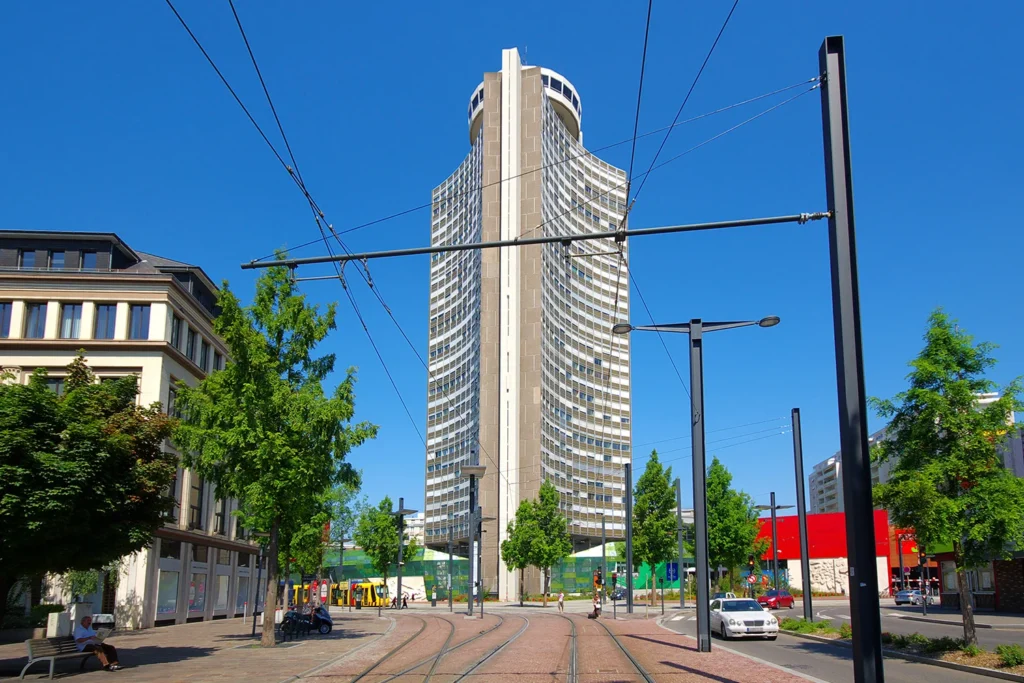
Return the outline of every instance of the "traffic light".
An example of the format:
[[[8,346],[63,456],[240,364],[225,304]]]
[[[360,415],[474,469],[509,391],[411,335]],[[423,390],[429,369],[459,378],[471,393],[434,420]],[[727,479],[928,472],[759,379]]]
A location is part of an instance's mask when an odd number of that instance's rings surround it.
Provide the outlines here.
[[[755,559],[753,554],[749,554],[751,555],[748,555],[748,567],[751,572],[753,572],[755,568]]]
[[[618,586],[617,585],[617,572],[613,572],[611,575],[612,583],[613,588]]]

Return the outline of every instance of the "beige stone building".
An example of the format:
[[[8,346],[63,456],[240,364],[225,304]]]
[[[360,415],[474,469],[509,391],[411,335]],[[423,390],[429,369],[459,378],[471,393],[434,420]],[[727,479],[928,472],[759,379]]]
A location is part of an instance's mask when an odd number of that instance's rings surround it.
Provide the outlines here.
[[[79,348],[86,350],[88,363],[99,379],[137,375],[142,405],[160,402],[169,413],[174,411],[176,381],[194,383],[225,364],[226,348],[212,330],[217,289],[201,268],[133,250],[113,233],[0,231],[0,367],[24,383],[36,368],[46,368],[53,391],[63,392],[63,374]],[[101,590],[91,598],[95,612],[114,613],[119,627],[136,628],[241,615],[255,590],[256,552],[232,514],[236,501],[219,499],[213,487],[188,470],[179,469],[173,485],[177,502],[149,547],[124,559],[118,576],[105,576]]]
[[[629,337],[611,335],[613,323],[630,319],[626,245],[607,240],[435,254],[431,262],[425,517],[425,545],[440,549],[446,547],[450,528],[461,553],[468,551],[469,482],[460,476],[460,466],[480,464],[488,468],[479,490],[484,521],[483,590],[507,600],[517,598],[518,578],[501,563],[499,548],[521,499],[535,498],[543,480],[556,485],[577,551],[600,543],[603,516],[610,540],[624,536],[624,464],[631,461]],[[472,93],[467,114],[471,149],[457,171],[433,191],[432,244],[439,245],[545,235],[583,234],[619,229],[627,205],[626,174],[589,153],[583,146],[581,97],[573,84],[552,69],[523,65],[516,49],[503,50],[501,71],[487,74]]]

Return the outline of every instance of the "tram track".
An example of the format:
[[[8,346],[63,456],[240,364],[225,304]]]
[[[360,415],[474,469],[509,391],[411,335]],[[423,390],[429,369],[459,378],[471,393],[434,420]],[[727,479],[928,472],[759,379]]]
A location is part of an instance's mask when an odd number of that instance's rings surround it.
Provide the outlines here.
[[[497,647],[493,648],[476,661],[477,662],[461,673],[452,683],[458,683],[469,676],[491,659],[517,640],[526,631],[530,624],[529,619],[523,616],[516,615],[516,617],[522,619],[524,623],[520,629],[513,636]]]
[[[428,683],[433,675],[439,662],[446,656],[498,629],[504,622],[504,617],[495,615],[499,620],[496,625],[450,647],[450,642],[456,630],[453,624],[451,633],[436,655],[425,658],[402,671],[385,679],[380,683],[386,683],[413,672],[417,669],[429,663],[431,667],[424,679],[424,683]],[[447,619],[442,619],[450,624]]]

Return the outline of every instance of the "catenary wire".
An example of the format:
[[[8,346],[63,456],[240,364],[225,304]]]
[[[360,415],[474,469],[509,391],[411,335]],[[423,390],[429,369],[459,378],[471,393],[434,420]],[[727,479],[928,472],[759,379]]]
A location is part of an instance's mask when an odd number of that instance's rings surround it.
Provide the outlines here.
[[[643,133],[637,136],[637,140],[712,116],[818,81],[820,77],[814,77],[701,114],[685,120]],[[481,185],[479,189],[485,189],[577,159],[632,142],[633,138],[626,139],[548,163],[517,174]],[[340,235],[346,234],[432,207],[437,201],[453,200],[478,190],[473,189],[440,196],[434,200],[336,232]],[[290,248],[291,252],[319,243],[321,239],[314,239]],[[269,254],[253,260],[260,261],[273,258],[276,254]]]
[[[747,423],[730,427],[725,427],[712,430],[707,430],[707,434],[737,429],[750,426],[753,426],[790,419],[784,416],[775,418]],[[647,442],[634,446],[634,448],[639,448],[666,442],[690,438],[690,434],[680,436],[667,438]]]
[[[641,105],[648,43],[652,9],[653,5],[653,0],[649,0],[646,19],[644,40],[642,54],[635,117],[629,168],[627,177],[632,177],[636,150],[636,142],[637,138]]]
[[[735,0],[702,64],[692,82],[674,118],[673,123],[678,120],[703,73],[723,34],[740,0]],[[651,162],[649,171],[653,169],[672,132],[670,127]],[[629,203],[627,210],[635,203],[647,180],[646,175]]]

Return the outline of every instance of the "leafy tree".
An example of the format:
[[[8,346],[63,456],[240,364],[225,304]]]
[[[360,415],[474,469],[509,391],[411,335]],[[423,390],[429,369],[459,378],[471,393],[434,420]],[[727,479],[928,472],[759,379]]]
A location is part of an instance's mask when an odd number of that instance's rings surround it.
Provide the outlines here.
[[[657,565],[676,557],[677,549],[675,498],[671,480],[671,468],[664,469],[658,458],[657,451],[653,450],[644,471],[637,481],[634,490],[633,523],[633,555],[635,565],[645,564],[649,565],[652,582]],[[655,599],[651,592],[649,604]]]
[[[758,511],[749,495],[731,488],[732,476],[715,456],[708,470],[706,481],[707,489],[708,557],[711,568],[728,567],[731,582],[736,567],[747,560],[749,553],[759,557],[767,550],[767,539],[756,540],[760,527]]]
[[[392,509],[392,500],[386,496],[376,507],[368,506],[360,512],[353,537],[357,545],[363,549],[376,572],[380,574],[386,585],[392,566],[398,562],[399,533],[397,519]]]
[[[540,529],[536,521],[534,513],[534,502],[524,499],[520,503],[514,519],[507,524],[508,537],[501,545],[501,553],[503,562],[508,566],[520,572],[520,605],[523,605],[525,589],[524,584],[524,569],[532,564],[533,548],[540,538]]]
[[[334,369],[335,355],[313,358],[313,349],[335,326],[335,305],[322,312],[307,303],[283,267],[272,267],[258,279],[253,305],[244,308],[225,281],[217,300],[222,313],[214,321],[214,330],[227,342],[232,360],[222,371],[212,373],[195,387],[179,386],[178,397],[185,417],[173,436],[187,465],[215,484],[222,495],[236,497],[241,501],[240,516],[246,528],[269,532],[266,608],[271,615],[275,611],[281,549],[291,547],[294,536],[314,523],[309,502],[337,483],[354,481],[356,474],[344,459],[350,450],[376,435],[376,427],[367,423],[353,424],[355,371],[350,369],[330,397],[323,391],[322,382]],[[262,644],[274,645],[273,619],[264,620]]]
[[[924,349],[910,364],[909,388],[891,400],[872,399],[875,410],[890,420],[886,438],[873,449],[874,460],[891,463],[890,481],[874,488],[875,503],[884,506],[898,526],[914,528],[918,542],[925,547],[952,540],[965,642],[977,645],[972,601],[965,572],[991,559],[1008,557],[1013,547],[1024,547],[1024,481],[1005,469],[999,451],[1015,411],[1021,409],[1019,379],[1004,387],[1001,398],[980,408],[978,394],[992,392],[997,386],[983,375],[997,362],[991,355],[993,344],[977,343],[940,309],[929,316]]]
[[[546,607],[550,578],[550,567],[572,553],[572,543],[567,528],[567,519],[560,513],[558,491],[550,481],[545,481],[540,488],[537,502],[534,505],[534,519],[539,531],[531,550],[531,565],[542,569],[544,577],[544,604]]]
[[[148,546],[173,500],[166,493],[176,469],[176,456],[163,451],[164,440],[171,434],[173,420],[164,415],[158,403],[145,408],[137,405],[138,390],[135,376],[98,384],[81,354],[68,366],[64,394],[59,397],[46,386],[47,372],[38,369],[25,385],[0,381],[0,621],[7,609],[7,596],[20,577],[77,570],[93,570]]]

